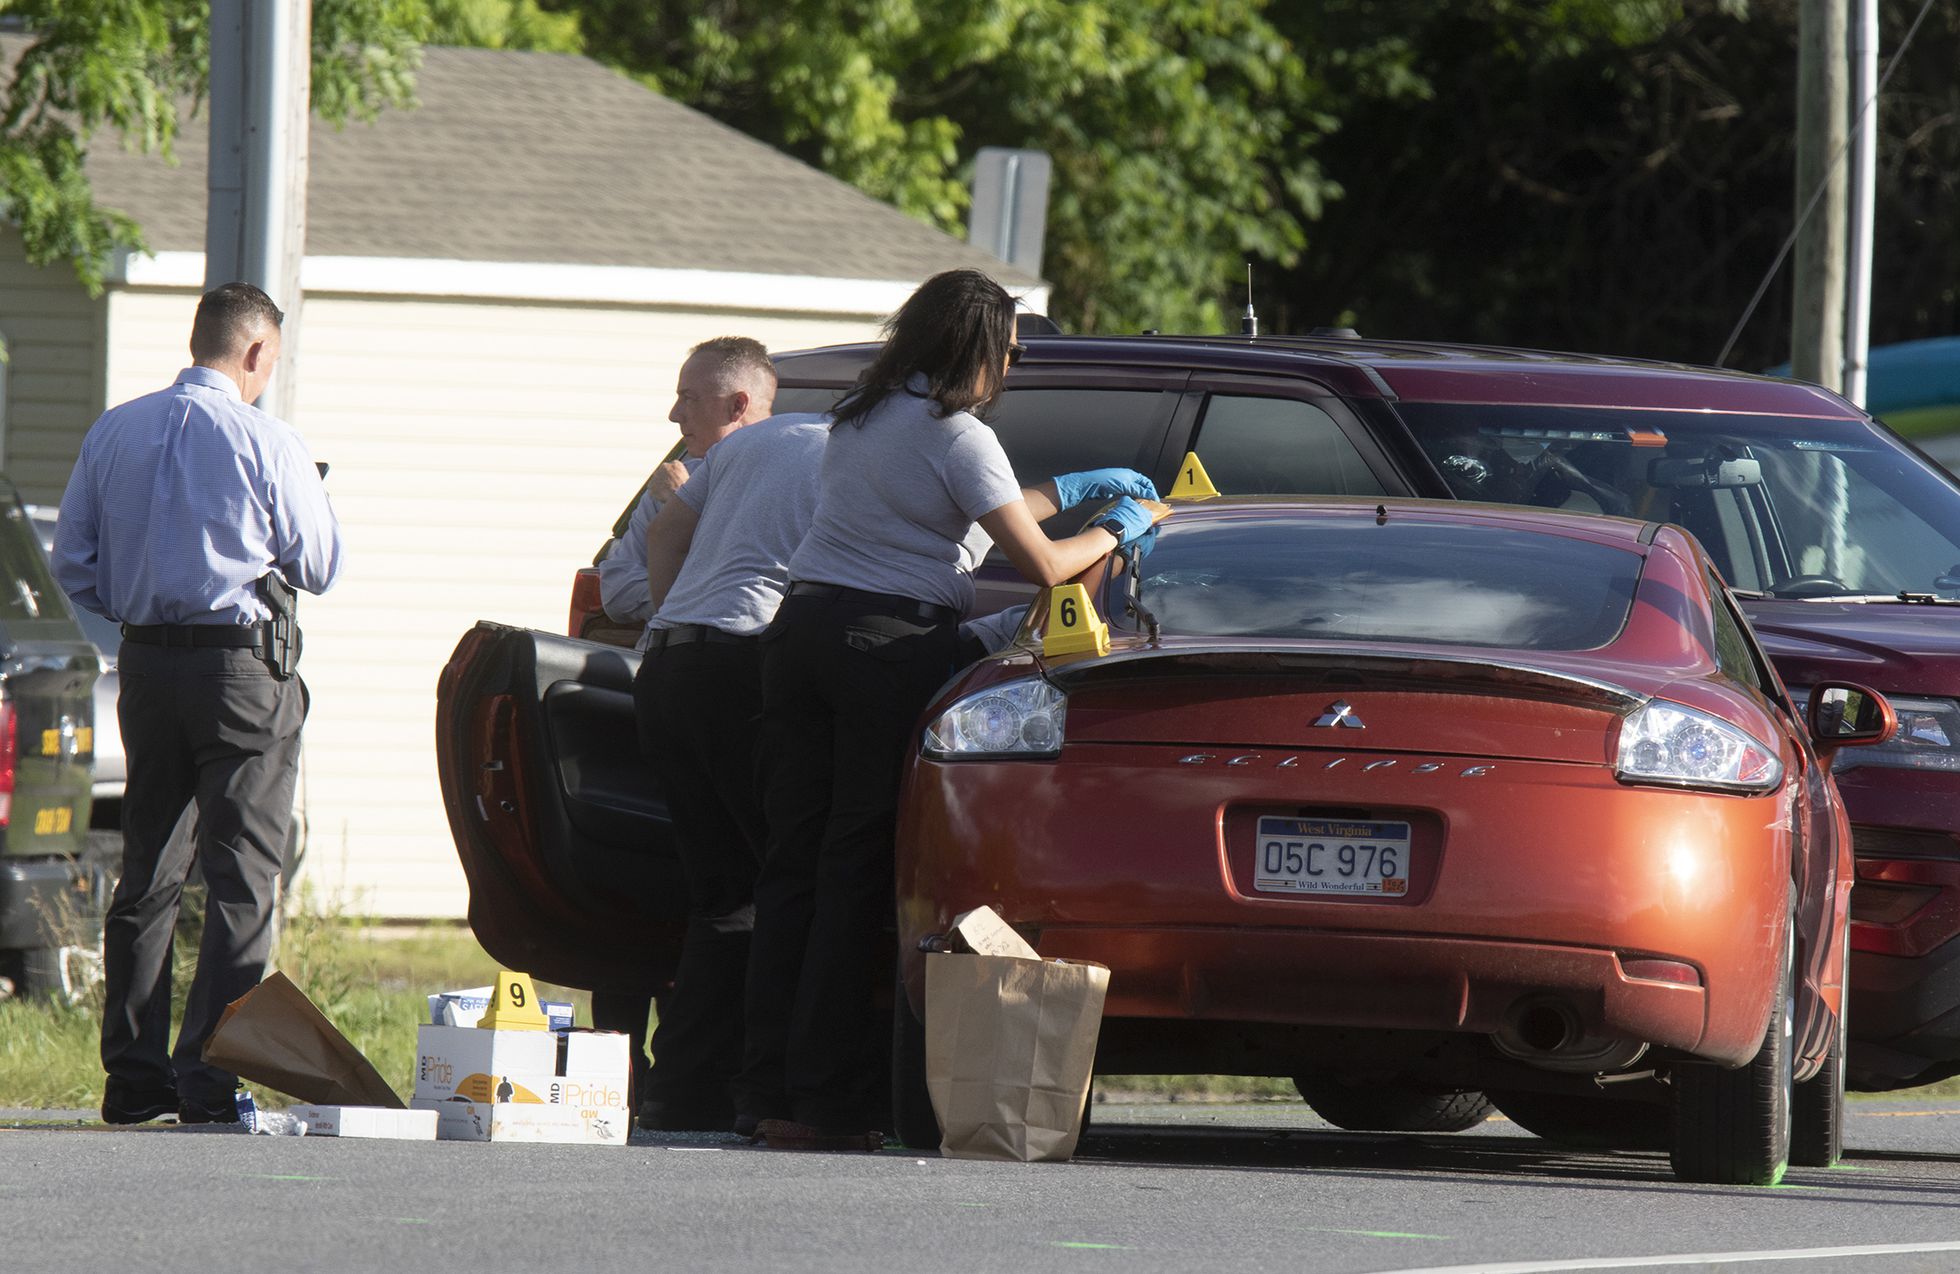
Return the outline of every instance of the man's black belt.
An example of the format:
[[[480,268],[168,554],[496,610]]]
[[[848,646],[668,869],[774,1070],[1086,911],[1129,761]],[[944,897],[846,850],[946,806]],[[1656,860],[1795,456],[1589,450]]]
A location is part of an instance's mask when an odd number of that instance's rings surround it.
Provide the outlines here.
[[[263,641],[263,623],[246,626],[217,624],[205,625],[164,624],[158,625],[123,624],[121,630],[124,640],[145,644],[170,647],[235,648],[247,649],[259,647]]]
[[[655,629],[650,632],[647,647],[649,652],[694,642],[730,644],[745,644],[754,642],[759,634],[733,634],[710,626],[697,624],[685,624],[663,629]]]
[[[894,616],[938,624],[958,621],[959,613],[955,608],[897,595],[857,589],[833,584],[797,581],[790,584],[790,595],[840,599],[877,607]]]

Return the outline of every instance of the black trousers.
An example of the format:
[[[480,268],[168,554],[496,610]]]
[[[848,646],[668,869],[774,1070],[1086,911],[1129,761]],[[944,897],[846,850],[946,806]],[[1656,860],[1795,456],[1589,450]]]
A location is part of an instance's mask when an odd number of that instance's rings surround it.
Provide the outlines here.
[[[730,1085],[740,1067],[743,1048],[743,995],[754,916],[753,897],[764,846],[764,824],[756,784],[756,750],[761,709],[760,648],[756,641],[726,642],[693,641],[647,652],[633,688],[640,743],[666,799],[688,886],[689,919],[673,990],[666,998],[652,1038],[653,1060],[646,1097],[708,1119],[733,1117]]]
[[[125,641],[120,648],[119,720],[127,759],[122,872],[105,921],[105,1004],[100,1056],[111,1083],[141,1090],[175,1086],[182,1100],[212,1105],[228,1102],[237,1077],[204,1064],[200,1054],[224,1007],[261,981],[269,951],[276,884],[289,828],[307,694],[299,679],[276,680],[253,650],[155,646]],[[190,986],[174,1053],[169,1048],[173,936],[181,894],[194,857],[202,870],[209,898],[196,971]],[[194,841],[171,837],[181,815],[195,801],[198,828]]]
[[[907,615],[909,604],[881,605],[867,596],[790,595],[763,640],[762,780],[770,841],[756,895],[757,917],[747,988],[748,1038],[740,1097],[748,1113],[835,1128],[884,1128],[889,1111],[890,1022],[879,1018],[875,1008],[892,982],[894,963],[894,839],[899,785],[922,710],[955,667],[957,622],[927,622]]]

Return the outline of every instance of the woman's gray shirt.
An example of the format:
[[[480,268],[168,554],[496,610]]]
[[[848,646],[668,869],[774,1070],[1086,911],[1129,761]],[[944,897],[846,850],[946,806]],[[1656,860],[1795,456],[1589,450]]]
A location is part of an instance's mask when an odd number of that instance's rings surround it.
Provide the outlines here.
[[[833,425],[823,459],[817,506],[810,530],[789,562],[789,578],[903,596],[967,611],[973,600],[972,572],[992,545],[976,519],[1021,498],[1021,488],[994,430],[968,412],[937,416],[938,404],[910,388],[892,394],[858,422]]]

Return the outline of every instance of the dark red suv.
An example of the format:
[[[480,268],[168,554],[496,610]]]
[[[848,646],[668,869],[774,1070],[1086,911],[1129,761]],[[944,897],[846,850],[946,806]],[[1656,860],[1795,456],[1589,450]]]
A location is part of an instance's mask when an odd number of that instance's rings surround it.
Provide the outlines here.
[[[1960,1073],[1960,486],[1936,464],[1833,393],[1791,381],[1686,366],[1517,350],[1364,340],[1340,333],[1303,337],[1033,337],[991,419],[1024,480],[1097,465],[1132,465],[1168,487],[1185,452],[1195,451],[1223,493],[1314,493],[1452,498],[1622,515],[1683,526],[1702,541],[1795,693],[1826,680],[1853,680],[1883,692],[1900,712],[1895,742],[1839,752],[1837,776],[1855,828],[1850,1086],[1885,1090]],[[600,985],[618,943],[589,944],[591,931],[636,931],[635,958],[661,960],[663,925],[680,914],[664,844],[664,809],[632,759],[631,652],[484,625],[465,639],[445,676],[439,729],[444,790],[473,893],[472,920],[492,953],[549,962],[557,979]],[[875,347],[846,346],[781,355],[779,410],[821,410],[855,379]],[[982,572],[980,612],[1026,600],[1032,591],[998,560]]]

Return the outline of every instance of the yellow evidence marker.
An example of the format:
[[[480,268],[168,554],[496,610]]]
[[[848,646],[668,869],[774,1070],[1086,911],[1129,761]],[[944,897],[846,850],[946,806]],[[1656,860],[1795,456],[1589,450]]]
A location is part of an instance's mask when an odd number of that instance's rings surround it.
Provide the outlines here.
[[[488,1009],[476,1025],[481,1028],[511,1030],[548,1030],[547,1020],[539,1005],[531,977],[527,973],[499,970]]]
[[[1179,466],[1178,475],[1171,490],[1164,498],[1168,500],[1202,500],[1220,497],[1221,493],[1212,482],[1196,452],[1189,452]]]
[[[1109,649],[1108,625],[1095,609],[1084,586],[1077,582],[1051,588],[1049,616],[1043,639],[1043,655],[1052,656],[1088,652],[1103,656]]]

